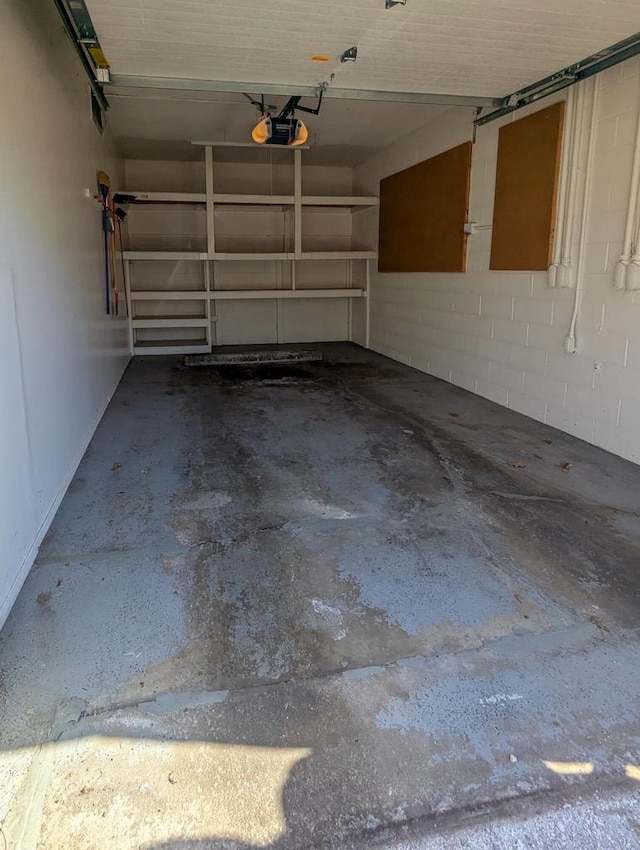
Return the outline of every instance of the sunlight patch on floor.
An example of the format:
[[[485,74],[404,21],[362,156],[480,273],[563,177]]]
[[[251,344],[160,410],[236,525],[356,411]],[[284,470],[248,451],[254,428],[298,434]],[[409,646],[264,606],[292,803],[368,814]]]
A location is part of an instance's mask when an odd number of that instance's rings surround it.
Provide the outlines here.
[[[12,836],[31,835],[39,847],[63,847],[69,850],[116,846],[121,850],[158,850],[183,840],[224,839],[262,848],[282,837],[288,825],[282,795],[292,770],[313,751],[305,748],[281,748],[192,741],[172,741],[94,736],[47,745],[39,750],[12,809]],[[30,793],[29,789],[42,789],[41,793]],[[15,759],[15,753],[2,756]]]

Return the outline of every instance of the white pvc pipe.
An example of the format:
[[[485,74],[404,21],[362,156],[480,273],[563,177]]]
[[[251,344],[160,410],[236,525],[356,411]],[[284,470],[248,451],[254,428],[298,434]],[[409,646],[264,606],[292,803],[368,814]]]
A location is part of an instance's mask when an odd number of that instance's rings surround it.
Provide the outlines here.
[[[639,215],[637,210],[640,178],[640,110],[639,108],[637,125],[628,204],[622,252],[614,271],[614,285],[616,289],[624,289],[631,257],[632,245],[632,240],[634,233],[634,219]],[[635,250],[638,253],[638,237],[636,233]],[[638,275],[633,272],[634,278]]]
[[[591,187],[593,168],[593,154],[595,146],[596,125],[599,85],[599,77],[595,75],[592,79],[592,100],[589,130],[585,159],[585,173],[580,224],[580,234],[576,270],[576,281],[574,305],[569,331],[565,341],[565,349],[567,353],[576,353],[576,328],[581,302],[583,286],[583,272],[586,250],[586,241],[588,226],[588,210],[591,194]]]
[[[568,287],[572,286],[571,259],[571,252],[575,223],[577,184],[579,165],[579,155],[582,138],[582,130],[584,122],[584,83],[579,83],[576,88],[576,95],[574,125],[572,136],[573,142],[571,152],[570,169],[564,227],[561,261],[556,273],[556,285],[560,287]]]
[[[573,133],[574,89],[569,87],[567,94],[564,132],[563,137],[559,195],[556,222],[556,229],[554,241],[554,248],[552,262],[549,268],[549,286],[554,287],[556,283],[557,269],[561,261],[561,250],[564,227],[568,176],[570,171],[570,147],[572,143]]]

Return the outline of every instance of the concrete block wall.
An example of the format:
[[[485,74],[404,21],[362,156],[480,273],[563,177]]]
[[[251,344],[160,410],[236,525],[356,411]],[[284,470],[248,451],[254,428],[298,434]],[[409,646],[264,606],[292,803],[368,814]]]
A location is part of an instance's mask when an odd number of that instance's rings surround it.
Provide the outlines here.
[[[489,271],[490,227],[469,237],[466,274],[371,274],[371,348],[634,461],[640,462],[640,292],[617,291],[613,286],[613,270],[621,252],[630,183],[634,139],[640,101],[640,59],[635,58],[598,75],[598,107],[590,190],[582,301],[577,326],[577,354],[565,354],[564,346],[574,305],[574,289],[549,288],[546,272],[503,272]],[[468,109],[454,109],[356,168],[354,192],[378,192],[380,179],[470,139],[472,115]],[[469,220],[490,226],[492,221],[499,126],[566,97],[566,93],[479,129],[474,147]],[[362,211],[355,216],[356,239],[376,241],[377,211]]]

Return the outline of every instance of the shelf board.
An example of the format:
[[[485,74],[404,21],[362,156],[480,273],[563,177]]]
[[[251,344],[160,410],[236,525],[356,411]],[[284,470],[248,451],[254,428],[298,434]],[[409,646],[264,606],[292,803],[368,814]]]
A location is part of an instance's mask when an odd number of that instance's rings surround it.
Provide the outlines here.
[[[374,196],[308,196],[302,195],[302,205],[321,206],[369,207],[377,206],[379,202],[378,198]]]
[[[242,290],[213,290],[208,293],[211,300],[250,300],[271,299],[280,300],[284,299],[335,298],[354,298],[363,297],[365,290],[358,288],[327,288],[319,289],[298,289]]]
[[[135,301],[154,300],[207,300],[209,293],[205,290],[162,290],[158,291],[150,290],[139,290],[137,291],[131,291],[131,300]]]
[[[376,251],[315,251],[307,252],[303,251],[296,259],[305,260],[335,260],[366,259],[374,259],[378,256]]]
[[[228,300],[310,298],[363,297],[365,291],[360,288],[317,288],[313,289],[250,289],[198,291],[140,291],[131,293],[131,301],[151,300],[155,301],[172,300]],[[188,318],[172,317],[166,320],[175,324],[157,324],[165,320],[164,316],[157,319],[150,318],[140,319],[133,319],[134,327],[171,327],[206,326],[208,320],[203,318]],[[135,325],[136,322],[155,323]],[[203,323],[191,325],[185,324],[188,322]]]
[[[214,204],[231,204],[254,205],[294,205],[294,195],[246,194],[236,193],[232,194],[228,193],[214,193]]]
[[[209,320],[207,317],[192,317],[180,316],[164,317],[147,317],[143,318],[137,317],[132,319],[132,328],[175,328],[198,327],[207,327]]]
[[[200,341],[178,340],[156,340],[150,341],[137,342],[134,346],[133,351],[133,355],[160,355],[183,354],[197,354],[210,352],[210,345]]]
[[[135,195],[136,199],[135,203],[206,203],[206,193],[161,192],[121,191],[122,194]]]
[[[274,146],[266,144],[262,145],[252,142],[211,141],[194,140],[190,143],[195,146],[215,147],[248,148],[256,150],[274,150]],[[275,150],[284,151],[308,150],[311,146],[307,145],[297,145],[295,146],[275,146]]]
[[[374,259],[378,256],[376,251],[303,251],[297,258],[293,252],[216,252],[212,259],[219,261],[254,261],[269,260],[273,261],[298,259],[303,260],[325,260]],[[125,260],[165,260],[169,261],[188,260],[195,261],[208,259],[207,252],[134,251],[126,251],[122,253]]]
[[[226,193],[214,193],[214,204],[271,205],[293,205],[295,201],[293,194],[272,195],[268,194]],[[187,203],[206,204],[206,193],[125,191],[121,194],[136,195],[136,203]],[[303,195],[301,201],[303,206],[333,206],[356,207],[369,207],[378,205],[379,199],[375,196],[329,196]]]
[[[214,260],[233,261],[248,261],[271,260],[290,260],[294,259],[294,252],[216,252],[213,257]]]
[[[123,258],[126,260],[207,260],[207,252],[197,252],[187,251],[183,252],[161,251],[134,251],[128,250],[123,252]]]

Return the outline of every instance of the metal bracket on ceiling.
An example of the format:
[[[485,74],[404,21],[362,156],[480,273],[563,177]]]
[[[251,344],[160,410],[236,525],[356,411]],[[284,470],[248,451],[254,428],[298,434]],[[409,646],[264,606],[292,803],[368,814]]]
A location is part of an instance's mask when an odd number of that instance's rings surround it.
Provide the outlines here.
[[[109,103],[103,92],[102,84],[109,73],[103,73],[109,66],[100,44],[84,0],[53,0],[67,34],[73,43],[90,83],[92,89],[104,110],[108,109]]]
[[[239,82],[111,74],[110,88],[134,88],[143,89],[241,93],[252,92],[275,96],[289,96],[296,95],[312,97],[319,95],[319,87],[258,82]],[[420,92],[407,92],[361,89],[333,88],[323,83],[319,86],[324,89],[326,98],[439,105],[452,107],[459,106],[494,108],[503,105],[503,98]]]
[[[559,71],[505,97],[498,108],[474,119],[474,128],[495,120],[581,81],[640,54],[640,32],[632,36],[606,48]]]
[[[352,47],[344,51],[340,57],[340,63],[356,62],[357,60],[358,50],[357,46],[352,46]]]
[[[477,120],[482,111],[482,107],[476,107],[474,111],[474,120],[472,128],[472,144],[476,144],[477,128]]]

